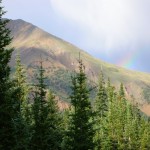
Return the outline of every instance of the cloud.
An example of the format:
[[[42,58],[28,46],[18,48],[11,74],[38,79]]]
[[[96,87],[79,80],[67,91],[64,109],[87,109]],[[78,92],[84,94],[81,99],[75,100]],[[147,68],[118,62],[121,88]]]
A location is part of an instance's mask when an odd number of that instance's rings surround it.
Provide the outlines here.
[[[52,6],[55,11],[66,19],[74,23],[77,27],[82,28],[84,32],[84,36],[82,35],[84,39],[83,41],[87,43],[91,43],[91,47],[101,50],[105,51],[105,53],[110,54],[117,51],[117,52],[121,51],[124,53],[126,53],[133,50],[138,49],[142,47],[142,45],[149,45],[150,41],[150,11],[149,7],[150,7],[150,0],[91,0],[54,0],[50,0]]]
[[[106,61],[113,63],[119,64],[119,62],[126,62],[123,60],[132,60],[132,68],[139,70],[147,70],[150,72],[149,62],[150,50],[149,52],[150,46],[150,0],[43,0],[28,0],[24,1],[16,0],[11,1],[9,0],[3,0],[3,4],[8,12],[5,17],[13,19],[19,18],[32,23],[49,32],[61,38],[74,44],[82,49],[86,50],[93,55]]]

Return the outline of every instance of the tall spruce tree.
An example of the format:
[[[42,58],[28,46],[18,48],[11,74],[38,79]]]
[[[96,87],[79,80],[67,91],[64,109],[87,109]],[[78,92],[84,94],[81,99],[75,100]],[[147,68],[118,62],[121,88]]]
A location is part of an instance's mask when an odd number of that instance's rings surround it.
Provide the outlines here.
[[[29,89],[27,85],[27,82],[25,70],[21,63],[20,55],[21,54],[17,53],[16,62],[16,69],[13,82],[14,88],[14,93],[12,97],[16,103],[16,115],[13,122],[15,134],[14,133],[15,145],[15,149],[20,149],[25,150],[23,149],[28,149],[28,147],[30,139],[30,130],[29,132],[30,125],[27,120],[26,117],[26,112],[29,107],[27,107],[28,97],[28,93]]]
[[[140,111],[138,107],[138,104],[132,106],[133,111],[132,126],[133,124],[134,135],[132,132],[131,142],[133,148],[134,146],[137,150],[140,146],[140,129],[142,128],[141,124],[142,125],[141,121],[142,117]]]
[[[117,113],[118,113],[117,120],[118,118],[117,126],[118,124],[117,129],[118,129],[117,134],[118,145],[118,149],[125,149],[126,147],[126,141],[125,132],[126,118],[127,114],[126,109],[127,109],[127,105],[126,101],[125,96],[124,86],[122,82],[120,85],[120,89],[117,97],[117,108],[118,106]]]
[[[115,131],[116,127],[115,124],[116,124],[115,120],[117,116],[116,115],[116,107],[115,109],[116,105],[115,103],[116,101],[116,96],[115,87],[111,85],[110,80],[111,79],[108,79],[107,84],[106,90],[107,92],[108,101],[107,106],[108,108],[105,119],[106,120],[104,126],[105,128],[102,142],[102,149],[106,149],[110,150],[113,149],[117,149],[117,144],[115,136]]]
[[[33,94],[34,94],[32,110],[33,121],[32,130],[33,131],[31,143],[31,149],[35,150],[42,149],[45,147],[44,135],[43,135],[45,132],[44,122],[44,118],[43,113],[42,111],[44,106],[46,102],[45,97],[46,99],[46,86],[44,82],[45,77],[44,76],[44,71],[42,61],[40,61],[40,66],[36,75],[37,84],[35,84],[33,88],[34,88]]]
[[[106,113],[106,112],[108,109],[108,98],[106,90],[104,78],[103,73],[101,70],[100,76],[98,90],[96,101],[95,103],[96,111],[98,114],[96,114],[100,117],[98,118],[102,118],[105,117]]]
[[[55,97],[51,91],[48,91],[47,98],[47,102],[44,112],[45,110],[45,115],[47,115],[45,123],[46,121],[47,123],[47,129],[46,133],[49,138],[48,137],[47,142],[49,146],[47,146],[47,150],[49,147],[49,149],[54,150],[59,150],[61,149],[62,137],[62,119],[61,115],[59,111],[58,105],[56,100]]]
[[[50,92],[46,100],[46,87],[45,82],[44,84],[45,78],[44,73],[45,71],[43,67],[43,63],[44,62],[40,61],[40,65],[39,72],[36,78],[38,83],[35,86],[34,97],[34,101],[32,109],[33,117],[33,133],[31,141],[31,148],[29,149],[36,150],[48,150],[52,149],[59,150],[60,148],[61,142],[60,123],[61,122],[59,119],[58,109],[54,100],[54,96]]]
[[[72,109],[70,117],[70,122],[67,133],[66,134],[64,146],[64,149],[71,150],[90,150],[94,149],[93,137],[94,135],[93,125],[92,118],[92,111],[91,104],[89,100],[89,91],[87,87],[87,78],[85,74],[84,66],[81,59],[79,59],[79,72],[72,76],[72,85],[71,90],[72,88],[72,93],[70,97],[71,99]]]
[[[96,117],[95,115],[96,121],[95,125],[96,131],[96,132],[94,140],[96,144],[96,148],[94,149],[98,149],[102,148],[102,142],[107,140],[105,139],[107,138],[103,136],[106,132],[106,127],[105,129],[106,121],[106,113],[108,109],[108,98],[106,90],[104,78],[103,73],[101,70],[99,81],[98,90],[96,99],[95,103],[95,107]],[[105,138],[104,140],[103,138],[104,138]]]
[[[26,72],[25,68],[21,63],[20,53],[18,52],[17,51],[16,60],[16,69],[14,77],[14,82],[15,86],[19,91],[17,95],[18,97],[19,102],[20,100],[20,110],[22,111],[23,108],[22,103],[28,100],[29,88],[28,84],[27,83],[27,79]]]
[[[139,145],[140,149],[145,150],[146,150],[150,149],[150,143],[149,145],[150,141],[150,127],[148,122],[146,118],[144,117],[142,117],[141,120],[141,127],[139,133],[139,140],[138,138],[140,145],[139,143],[140,147]]]
[[[12,122],[15,114],[14,108],[14,104],[11,98],[12,84],[11,85],[9,74],[10,76],[10,70],[9,63],[13,49],[8,47],[12,40],[12,39],[10,36],[10,30],[6,27],[9,21],[10,20],[4,19],[2,18],[5,13],[3,10],[2,4],[2,0],[0,0],[0,149],[11,149],[12,146],[13,148],[14,142],[14,133],[13,126]]]

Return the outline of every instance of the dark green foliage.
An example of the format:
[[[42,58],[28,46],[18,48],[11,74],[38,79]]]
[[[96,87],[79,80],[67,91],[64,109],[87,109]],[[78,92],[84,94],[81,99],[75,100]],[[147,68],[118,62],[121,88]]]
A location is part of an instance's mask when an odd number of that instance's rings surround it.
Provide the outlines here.
[[[102,147],[102,143],[100,142],[103,142],[102,135],[106,134],[107,133],[106,128],[104,125],[106,121],[106,113],[108,109],[108,98],[104,80],[103,74],[102,71],[100,75],[98,88],[95,104],[95,114],[96,112],[95,121],[95,127],[96,131],[94,141],[95,139],[96,147],[95,149],[101,149]],[[105,142],[107,141],[105,137]]]
[[[61,149],[62,135],[62,120],[60,112],[59,114],[58,104],[57,106],[57,101],[55,100],[55,96],[53,95],[51,91],[48,92],[47,101],[47,108],[46,106],[48,116],[47,117],[47,123],[48,123],[47,125],[49,129],[49,130],[46,131],[49,137],[48,142],[48,143],[50,146],[48,146],[52,149],[56,149],[55,150]]]
[[[105,116],[106,112],[108,109],[108,99],[107,92],[105,87],[104,76],[103,78],[103,74],[101,71],[99,82],[97,95],[95,105],[96,109],[95,107],[98,116],[101,118],[103,118]]]
[[[11,95],[12,89],[11,91],[12,84],[9,79],[10,71],[9,63],[13,49],[9,48],[8,47],[11,42],[12,38],[10,36],[10,30],[6,28],[6,26],[9,21],[10,20],[5,19],[5,20],[1,17],[6,13],[3,11],[2,2],[1,0],[0,1],[0,149],[11,149],[11,148],[14,144],[14,133],[12,121],[15,115],[15,113],[12,98],[11,100]]]
[[[52,90],[55,91],[58,96],[63,100],[68,100],[66,96],[67,94],[68,96],[71,92],[70,88],[71,84],[71,81],[70,76],[71,72],[67,70],[63,69],[59,69],[53,72],[54,75],[50,76],[48,80],[48,84],[50,85]]]
[[[44,138],[45,130],[46,130],[44,126],[44,117],[46,117],[48,116],[44,116],[43,112],[45,104],[46,104],[46,85],[44,83],[44,70],[42,65],[42,61],[41,60],[39,71],[36,77],[37,81],[37,84],[35,86],[35,91],[33,92],[34,96],[34,102],[32,108],[33,122],[32,129],[33,133],[31,143],[31,149],[40,149],[45,148],[45,143]]]
[[[30,133],[29,128],[30,130],[30,125],[26,118],[27,116],[26,114],[27,108],[29,109],[28,105],[27,107],[28,95],[28,91],[29,89],[26,82],[26,78],[25,74],[26,74],[22,65],[21,64],[20,56],[21,55],[17,54],[16,63],[16,70],[13,82],[14,89],[12,99],[14,99],[16,105],[15,106],[16,116],[15,114],[13,121],[14,131],[14,135],[15,143],[14,141],[15,146],[14,149],[20,149],[24,150],[28,149],[28,147],[30,139]]]
[[[44,71],[42,63],[42,61],[40,61],[40,65],[39,72],[36,78],[37,80],[37,84],[35,85],[34,98],[34,102],[32,108],[33,121],[32,130],[33,133],[31,141],[31,149],[36,150],[46,150],[53,149],[57,150],[60,149],[61,141],[62,137],[61,136],[60,123],[61,121],[59,117],[57,105],[51,92],[49,92],[47,100],[46,97],[46,86],[44,82],[45,77],[44,76]]]
[[[18,51],[16,58],[16,70],[14,76],[14,84],[16,85],[14,85],[19,91],[17,95],[18,97],[19,102],[20,100],[20,104],[21,104],[25,101],[27,101],[29,92],[29,86],[27,84],[27,80],[25,67],[21,64],[21,61],[19,52]],[[22,110],[22,105],[20,105],[20,109]]]
[[[71,90],[72,88],[72,93],[70,97],[71,98],[72,110],[70,116],[69,126],[66,134],[64,146],[64,149],[71,150],[90,150],[94,149],[93,137],[94,135],[92,117],[92,110],[91,105],[89,99],[89,91],[87,88],[87,78],[84,72],[84,67],[82,61],[83,60],[79,60],[79,73],[77,73],[73,76],[72,77],[72,85]]]
[[[150,134],[149,129],[150,129],[147,125],[149,124],[146,119],[142,116],[137,105],[131,103],[126,100],[124,88],[123,84],[121,83],[118,93],[116,93],[114,87],[110,86],[110,81],[108,80],[107,88],[107,95],[108,101],[107,106],[107,110],[103,116],[102,118],[103,119],[98,121],[97,117],[101,118],[101,115],[100,115],[94,118],[96,118],[96,125],[95,125],[97,128],[94,140],[96,141],[96,145],[95,150],[99,150],[100,149],[104,150],[106,149],[110,150],[115,149],[121,150],[125,149],[127,150],[136,149],[138,150],[143,149],[148,150],[149,146],[149,139],[150,141],[149,134]],[[101,99],[104,97],[102,93],[100,97]],[[98,109],[95,110],[97,111],[100,107],[94,106]],[[105,109],[101,107],[102,108],[104,112],[106,110]],[[103,83],[103,87],[105,87],[104,82]]]

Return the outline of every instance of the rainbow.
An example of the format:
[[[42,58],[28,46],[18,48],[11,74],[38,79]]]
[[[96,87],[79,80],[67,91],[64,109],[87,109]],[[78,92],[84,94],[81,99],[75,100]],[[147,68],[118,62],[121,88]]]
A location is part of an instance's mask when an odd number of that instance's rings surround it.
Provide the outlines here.
[[[138,55],[138,53],[136,49],[134,50],[133,50],[128,53],[124,56],[118,61],[117,65],[127,68],[131,68],[130,69],[134,67],[133,64],[134,66],[134,61],[137,59]]]

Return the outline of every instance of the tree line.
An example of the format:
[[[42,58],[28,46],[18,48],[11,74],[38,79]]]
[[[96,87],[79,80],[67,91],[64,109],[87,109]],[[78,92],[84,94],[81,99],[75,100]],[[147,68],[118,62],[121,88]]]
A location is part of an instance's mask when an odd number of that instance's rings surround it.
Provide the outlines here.
[[[19,52],[16,59],[16,68],[13,78],[10,77],[10,71],[9,62],[14,49],[9,47],[13,38],[10,37],[10,30],[6,27],[9,20],[1,18],[4,14],[3,7],[0,5],[0,82],[0,149],[5,150],[136,150],[150,150],[150,123],[148,117],[143,116],[137,106],[126,98],[123,84],[121,82],[119,91],[115,91],[115,86],[111,85],[109,78],[106,83],[102,72],[101,72],[98,83],[96,96],[94,100],[89,99],[91,90],[88,85],[88,80],[85,71],[85,67],[81,59],[78,60],[78,71],[71,76],[72,87],[71,85],[71,93],[69,97],[71,102],[71,105],[69,109],[62,111],[58,108],[57,102],[54,94],[48,88],[45,83],[45,77],[42,59],[39,63],[39,67],[37,70],[33,84],[29,85],[27,81],[26,72],[21,62]]]

